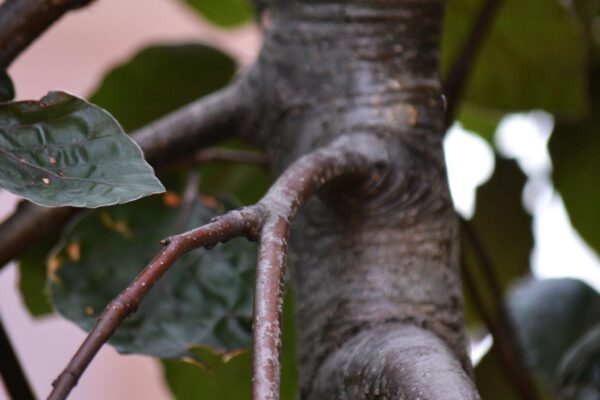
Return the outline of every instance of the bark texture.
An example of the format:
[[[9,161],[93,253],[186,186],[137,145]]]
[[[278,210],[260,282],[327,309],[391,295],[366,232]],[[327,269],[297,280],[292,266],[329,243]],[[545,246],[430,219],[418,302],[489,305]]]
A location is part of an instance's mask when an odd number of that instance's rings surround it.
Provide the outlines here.
[[[291,258],[297,322],[301,399],[373,399],[378,398],[435,399],[474,399],[478,397],[470,379],[471,368],[466,350],[458,251],[458,227],[448,189],[442,146],[444,127],[444,105],[438,73],[438,47],[444,2],[440,0],[384,0],[322,1],[278,0],[271,5],[272,21],[259,59],[247,80],[262,92],[262,111],[257,116],[255,131],[275,170],[280,172],[296,158],[346,134],[370,135],[385,143],[378,165],[378,184],[359,190],[350,183],[338,182],[321,191],[318,197],[309,203],[291,229]]]

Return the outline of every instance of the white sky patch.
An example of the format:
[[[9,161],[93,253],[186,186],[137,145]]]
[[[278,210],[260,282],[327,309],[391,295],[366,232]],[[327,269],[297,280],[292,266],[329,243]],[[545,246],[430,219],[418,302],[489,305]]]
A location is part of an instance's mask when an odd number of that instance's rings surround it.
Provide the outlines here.
[[[491,334],[487,334],[487,335],[483,337],[480,341],[476,342],[471,342],[470,349],[470,357],[473,365],[475,366],[479,364],[479,363],[485,355],[491,348],[493,344],[493,338]]]
[[[456,208],[463,217],[469,218],[473,215],[475,203],[475,189],[490,178],[494,167],[494,157],[490,146],[480,137],[465,130],[458,123],[453,125],[444,140],[444,149],[447,165],[450,190]]]
[[[553,129],[553,119],[551,115],[542,111],[534,111],[527,113],[510,115],[502,120],[496,133],[495,142],[500,153],[507,157],[516,158],[522,168],[529,178],[523,194],[524,205],[534,217],[533,228],[536,241],[531,257],[532,271],[537,278],[552,278],[571,277],[581,279],[600,292],[600,261],[597,254],[582,240],[571,224],[560,195],[554,190],[551,180],[552,167],[547,145]]]

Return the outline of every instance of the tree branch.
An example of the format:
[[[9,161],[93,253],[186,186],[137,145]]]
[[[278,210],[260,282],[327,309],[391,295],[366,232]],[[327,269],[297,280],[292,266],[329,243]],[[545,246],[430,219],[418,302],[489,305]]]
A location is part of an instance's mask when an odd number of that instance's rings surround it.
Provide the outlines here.
[[[467,79],[475,62],[477,56],[488,33],[491,28],[493,20],[503,0],[485,0],[474,20],[466,40],[459,52],[449,71],[444,83],[444,92],[446,99],[446,105],[445,124],[448,128],[455,119],[459,101],[465,89]]]
[[[50,26],[68,11],[85,6],[94,0],[6,0],[0,7],[0,69],[6,69],[19,54],[24,50],[42,33]]]
[[[188,166],[210,162],[230,162],[252,164],[262,166],[266,166],[267,160],[264,154],[256,151],[243,150],[219,148],[207,148],[199,151],[191,157],[182,161],[183,162],[177,164],[177,166]]]
[[[128,287],[111,302],[99,318],[87,337],[65,369],[53,383],[54,388],[48,399],[62,399],[66,398],[98,351],[101,347],[112,335],[125,318],[137,309],[141,301],[152,287],[158,280],[180,256],[187,252],[200,247],[210,247],[235,237],[244,236],[255,238],[256,228],[259,224],[259,213],[256,207],[233,211],[220,217],[207,225],[187,232],[164,239],[161,243],[165,246]]]
[[[0,376],[2,377],[6,390],[12,399],[35,400],[35,397],[19,361],[0,318]]]
[[[54,383],[54,389],[48,399],[65,399],[102,345],[106,342],[125,318],[136,310],[142,299],[154,284],[182,254],[199,247],[210,247],[238,236],[246,236],[252,239],[260,238],[254,306],[253,341],[253,370],[252,389],[255,399],[266,400],[277,399],[279,392],[280,370],[279,356],[281,341],[280,325],[284,275],[284,262],[287,245],[289,222],[297,213],[300,207],[319,189],[333,180],[342,176],[353,176],[360,180],[370,177],[371,168],[380,156],[380,152],[371,150],[373,154],[361,153],[361,149],[373,149],[362,135],[344,136],[330,145],[300,158],[289,167],[256,205],[228,213],[197,229],[165,239],[163,249],[119,296],[108,305],[73,358]]]
[[[487,289],[491,294],[493,310],[489,310],[485,303],[484,297],[477,285],[473,276],[473,272],[469,269],[463,257],[461,261],[465,286],[471,295],[480,315],[491,333],[498,348],[504,372],[522,400],[539,400],[541,397],[522,356],[520,346],[514,334],[515,330],[509,315],[489,256],[473,227],[465,220],[461,218],[461,223],[463,230],[471,243],[484,276]]]
[[[200,148],[210,146],[220,141],[237,134],[244,130],[252,113],[252,91],[243,80],[238,80],[218,92],[198,100],[132,133],[132,137],[136,140],[142,149],[147,160],[155,167],[159,168],[191,155]],[[10,261],[44,238],[59,231],[80,209],[63,207],[45,208],[23,201],[12,215],[0,225],[0,269]]]

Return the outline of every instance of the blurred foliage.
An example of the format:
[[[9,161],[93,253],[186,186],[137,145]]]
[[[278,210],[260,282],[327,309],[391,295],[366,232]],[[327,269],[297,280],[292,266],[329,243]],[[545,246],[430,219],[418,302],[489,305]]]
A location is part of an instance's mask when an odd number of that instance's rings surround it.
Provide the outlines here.
[[[52,313],[52,309],[46,288],[47,284],[47,273],[46,271],[47,259],[55,243],[54,239],[50,238],[42,243],[37,244],[36,246],[23,254],[18,261],[19,275],[19,289],[21,293],[24,304],[32,316],[37,317],[45,316]]]
[[[196,250],[181,256],[148,294],[134,315],[123,322],[109,342],[121,352],[128,353],[133,352],[165,358],[192,357],[190,347],[207,346],[219,352],[231,352],[248,346],[250,339],[254,274],[256,259],[255,246],[242,238],[218,246],[210,251]],[[171,191],[163,195],[140,200],[136,203],[96,211],[86,216],[64,235],[62,245],[49,262],[50,290],[53,305],[62,315],[89,330],[106,305],[124,289],[161,248],[159,242],[162,238],[206,224],[224,209],[214,210],[194,199],[190,204]]]
[[[516,328],[516,333],[528,364],[542,379],[550,390],[563,393],[567,399],[594,399],[599,397],[580,397],[577,393],[595,391],[595,396],[600,396],[600,355],[600,294],[584,283],[575,279],[549,279],[545,280],[527,280],[520,283],[510,293],[508,300],[509,309]]]
[[[565,122],[557,124],[549,142],[549,149],[553,165],[553,181],[563,200],[572,223],[585,240],[600,255],[600,158],[597,153],[600,148],[600,66],[592,71],[591,80],[592,112],[585,120],[575,123],[569,124]]]
[[[249,0],[182,0],[192,8],[198,12],[204,17],[215,24],[225,27],[231,27],[247,21],[252,17],[253,13],[252,5]]]
[[[198,356],[207,362],[208,368],[199,368],[193,364],[175,361],[163,361],[163,367],[166,379],[175,399],[179,400],[196,399],[199,393],[207,400],[249,400],[251,396],[250,386],[251,378],[251,357],[249,352],[245,352],[224,363],[222,357],[207,354],[206,350],[196,349]],[[284,304],[282,331],[282,356],[281,399],[291,399],[295,398],[297,372],[296,367],[292,297],[288,291]]]
[[[199,44],[189,44],[176,45],[158,45],[143,49],[130,60],[112,69],[103,79],[90,100],[94,103],[108,110],[119,121],[126,131],[137,129],[166,114],[222,87],[232,78],[236,68],[235,62],[228,56],[214,48]]]
[[[475,212],[469,224],[475,233],[488,257],[499,285],[504,290],[515,280],[529,273],[529,259],[533,246],[532,221],[531,217],[524,209],[522,205],[522,193],[526,178],[515,161],[506,159],[497,155],[495,162],[496,167],[492,176],[486,183],[477,189]],[[461,241],[463,257],[473,274],[473,279],[479,287],[486,287],[481,262],[472,241],[463,229]],[[466,292],[466,311],[469,325],[473,325],[478,319],[477,308],[468,292]],[[487,290],[481,290],[486,304],[492,304],[491,293]]]
[[[572,12],[557,1],[541,0],[504,0],[475,62],[467,87],[464,100],[482,107],[497,108],[505,112],[540,108],[559,116],[580,116],[586,112],[586,50],[580,27]],[[442,43],[442,76],[445,76],[469,32],[473,19],[484,0],[450,0],[447,4]]]
[[[574,345],[572,345],[563,357],[558,371],[560,394],[563,398],[569,399],[586,400],[594,400],[600,398],[600,322],[597,322],[595,326],[587,331]]]

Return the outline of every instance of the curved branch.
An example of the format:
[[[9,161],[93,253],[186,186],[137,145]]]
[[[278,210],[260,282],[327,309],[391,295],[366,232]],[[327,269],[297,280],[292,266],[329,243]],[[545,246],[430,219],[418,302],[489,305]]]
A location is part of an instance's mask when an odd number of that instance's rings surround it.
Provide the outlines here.
[[[281,338],[280,326],[285,256],[289,224],[300,208],[316,191],[338,177],[351,175],[360,181],[370,177],[371,168],[381,157],[381,146],[375,146],[376,150],[371,150],[371,154],[361,153],[361,149],[374,149],[364,141],[371,139],[357,135],[343,138],[294,162],[256,205],[228,213],[197,229],[165,239],[163,249],[119,296],[108,305],[73,358],[54,383],[54,389],[48,399],[65,399],[100,348],[110,337],[125,318],[136,310],[142,299],[154,284],[182,254],[199,247],[209,247],[235,237],[244,236],[255,239],[259,236],[260,245],[256,280],[253,343],[253,393],[256,400],[278,399],[280,370],[279,357]]]
[[[47,399],[62,399],[66,398],[98,351],[101,347],[112,335],[125,318],[137,309],[141,301],[152,287],[179,257],[187,252],[200,247],[212,247],[220,242],[224,242],[235,237],[244,236],[255,239],[255,232],[260,220],[260,214],[256,208],[248,208],[240,210],[233,211],[218,218],[209,224],[181,234],[170,237],[160,242],[165,246],[158,254],[134,280],[127,289],[122,292],[109,304],[101,315],[85,340],[67,366],[53,383],[54,389]]]
[[[0,7],[0,69],[6,69],[18,55],[30,45],[37,37],[62,16],[69,11],[87,5],[94,0],[6,0]]]
[[[310,398],[315,399],[344,399],[363,400],[381,398],[415,400],[420,399],[479,400],[476,388],[456,357],[443,340],[432,332],[416,326],[398,322],[391,322],[369,329],[365,329],[347,341],[327,358],[320,368]]]
[[[325,185],[342,176],[351,176],[357,179],[359,184],[367,182],[375,165],[381,161],[381,146],[374,142],[372,137],[356,135],[341,138],[324,148],[309,154],[294,162],[275,183],[259,203],[266,214],[265,222],[260,235],[259,255],[254,303],[253,366],[252,392],[254,399],[269,400],[279,399],[280,368],[279,359],[281,340],[280,324],[282,311],[284,280],[284,263],[288,244],[289,224],[299,210],[315,192]],[[375,149],[371,154],[361,153],[362,149]],[[361,193],[360,186],[356,192]]]
[[[191,155],[200,148],[207,147],[243,131],[253,111],[252,100],[253,92],[244,80],[237,80],[225,88],[171,113],[149,125],[132,133],[132,136],[141,147],[148,162],[159,168]],[[80,209],[66,207],[46,208],[24,201],[11,216],[0,225],[0,269],[10,261],[39,241],[59,231]]]
[[[494,18],[503,0],[485,0],[474,20],[471,29],[463,46],[460,50],[449,71],[444,82],[444,92],[446,99],[446,109],[445,122],[446,128],[450,126],[454,120],[459,101],[465,89],[466,83],[478,53],[491,27]]]

